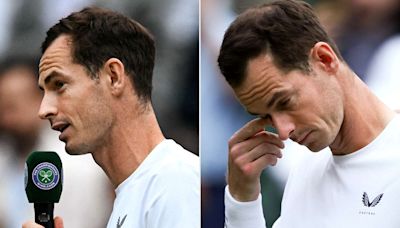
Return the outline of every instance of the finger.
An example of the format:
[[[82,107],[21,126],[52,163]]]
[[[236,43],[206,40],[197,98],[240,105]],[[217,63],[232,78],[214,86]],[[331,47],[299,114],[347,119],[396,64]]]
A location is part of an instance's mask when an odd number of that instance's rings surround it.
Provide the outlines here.
[[[282,153],[280,148],[275,146],[275,145],[267,143],[263,143],[253,149],[251,154],[254,156],[251,161],[254,161],[267,154],[270,154],[275,156],[279,158],[282,158]]]
[[[266,154],[251,162],[246,164],[241,168],[241,172],[245,175],[243,176],[244,180],[251,181],[258,180],[261,174],[262,170],[263,170],[269,166],[275,166],[277,163],[278,158],[276,155],[270,154]]]
[[[285,146],[283,142],[279,137],[277,134],[266,131],[262,131],[258,133],[253,137],[257,137],[260,136],[265,138],[267,142],[271,143],[279,147],[279,148],[283,149]]]
[[[271,124],[271,120],[262,118],[258,118],[249,122],[235,133],[234,134],[229,141],[229,146],[231,146],[235,144],[243,141],[253,136],[257,133],[264,130],[265,125],[270,124]]]
[[[262,170],[269,166],[274,166],[277,164],[278,158],[276,155],[270,154],[265,154],[247,165],[251,167],[250,168],[254,170],[254,172],[261,173]]]
[[[64,228],[64,226],[62,218],[57,216],[57,217],[54,218],[54,222],[55,228]]]
[[[280,148],[273,144],[267,143],[261,143],[251,150],[247,152],[236,158],[236,164],[239,166],[243,165],[247,163],[250,163],[265,155],[265,154],[269,154],[274,155],[281,159],[282,155]]]
[[[22,228],[44,228],[44,227],[31,221],[27,221],[29,222],[25,222],[22,226]]]
[[[233,158],[234,159],[243,155],[243,154],[247,153],[252,150],[259,145],[265,143],[267,143],[283,149],[284,145],[282,141],[276,135],[266,132],[261,132],[246,141],[244,141],[236,144],[231,147],[230,150],[229,156]]]

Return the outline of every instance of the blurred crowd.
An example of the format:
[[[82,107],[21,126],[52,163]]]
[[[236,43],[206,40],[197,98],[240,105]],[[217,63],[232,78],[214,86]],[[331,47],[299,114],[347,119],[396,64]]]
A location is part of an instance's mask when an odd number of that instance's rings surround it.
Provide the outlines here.
[[[243,1],[237,0],[201,0],[201,7],[201,110],[200,108],[202,179],[202,223],[204,228],[223,227],[224,219],[224,207],[223,203],[228,147],[227,143],[231,135],[253,117],[246,113],[236,100],[231,90],[220,74],[217,64],[217,59],[224,32],[237,15],[249,7],[268,1],[254,0]],[[308,3],[312,4],[328,33],[336,42],[346,62],[383,102],[393,109],[400,109],[400,46],[400,0],[309,0]],[[269,228],[279,215],[281,201],[283,190],[291,165],[303,153],[308,153],[307,149],[287,140],[284,145],[283,158],[279,160],[277,166],[266,169],[261,178],[264,208],[264,212]]]
[[[56,151],[62,159],[64,171],[64,187],[60,202],[55,207],[55,214],[63,216],[66,227],[81,227],[94,228],[105,227],[112,208],[114,192],[104,173],[95,163],[90,155],[72,156],[66,154],[63,143],[58,140],[58,133],[51,130],[48,122],[38,119],[37,114],[42,96],[37,84],[40,46],[45,37],[45,32],[61,18],[86,6],[96,5],[118,11],[138,21],[151,31],[156,41],[156,63],[153,80],[153,102],[162,130],[167,138],[172,138],[195,154],[199,153],[198,139],[199,119],[198,113],[199,55],[199,38],[198,34],[199,22],[199,6],[197,0],[134,0],[54,0],[17,0],[13,1],[0,1],[0,148],[0,228],[14,228],[21,227],[22,222],[33,219],[33,206],[28,203],[24,190],[24,162],[31,151]]]

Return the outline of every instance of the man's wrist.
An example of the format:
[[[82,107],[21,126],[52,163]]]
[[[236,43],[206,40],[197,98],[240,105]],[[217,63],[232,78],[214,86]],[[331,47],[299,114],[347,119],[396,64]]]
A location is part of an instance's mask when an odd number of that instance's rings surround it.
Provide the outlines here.
[[[241,191],[237,191],[233,188],[229,188],[228,186],[232,186],[231,185],[227,185],[227,188],[230,195],[232,197],[237,201],[242,202],[249,202],[257,200],[260,195],[260,187],[259,185],[255,187],[254,186],[250,187],[248,187],[248,189],[243,190],[244,186],[246,186],[247,185],[243,185],[241,188]]]
[[[246,200],[244,200],[242,199],[246,197],[237,197],[234,193],[233,195],[230,189],[228,184],[225,189],[225,193],[226,197],[228,197],[230,201],[234,202],[238,204],[243,204],[255,202],[260,200],[261,198],[261,194],[259,193],[254,197],[250,197],[252,198],[251,200],[249,196],[248,198],[250,199]]]
[[[257,225],[255,227],[265,227],[265,221],[263,213],[262,204],[262,197],[260,193],[254,201],[242,202],[237,200],[230,194],[229,190],[229,186],[226,186],[225,191],[225,206],[226,224],[235,225],[231,227],[252,227],[254,226],[243,226],[238,224],[244,224],[242,225],[250,224]]]

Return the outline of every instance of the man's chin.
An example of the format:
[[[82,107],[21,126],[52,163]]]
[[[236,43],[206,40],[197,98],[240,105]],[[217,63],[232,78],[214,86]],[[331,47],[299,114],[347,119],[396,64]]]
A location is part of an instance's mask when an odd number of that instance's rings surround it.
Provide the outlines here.
[[[83,148],[75,147],[74,146],[67,143],[66,143],[65,147],[65,151],[70,155],[81,155],[89,153],[88,150],[84,150]]]
[[[326,148],[328,146],[320,144],[317,145],[313,143],[311,143],[308,145],[305,146],[311,151],[314,152],[318,152]]]

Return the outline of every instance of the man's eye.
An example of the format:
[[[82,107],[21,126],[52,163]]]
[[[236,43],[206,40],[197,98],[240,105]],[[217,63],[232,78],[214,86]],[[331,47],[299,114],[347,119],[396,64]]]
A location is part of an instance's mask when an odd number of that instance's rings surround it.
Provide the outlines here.
[[[286,99],[280,102],[279,101],[279,106],[282,107],[287,107],[290,103],[290,98],[288,99]]]
[[[62,88],[64,86],[64,82],[60,81],[56,81],[55,83],[55,87],[58,88]]]
[[[285,110],[290,110],[294,108],[294,103],[292,102],[292,98],[286,98],[288,99],[284,99],[278,103],[277,108],[277,109],[282,111]]]

